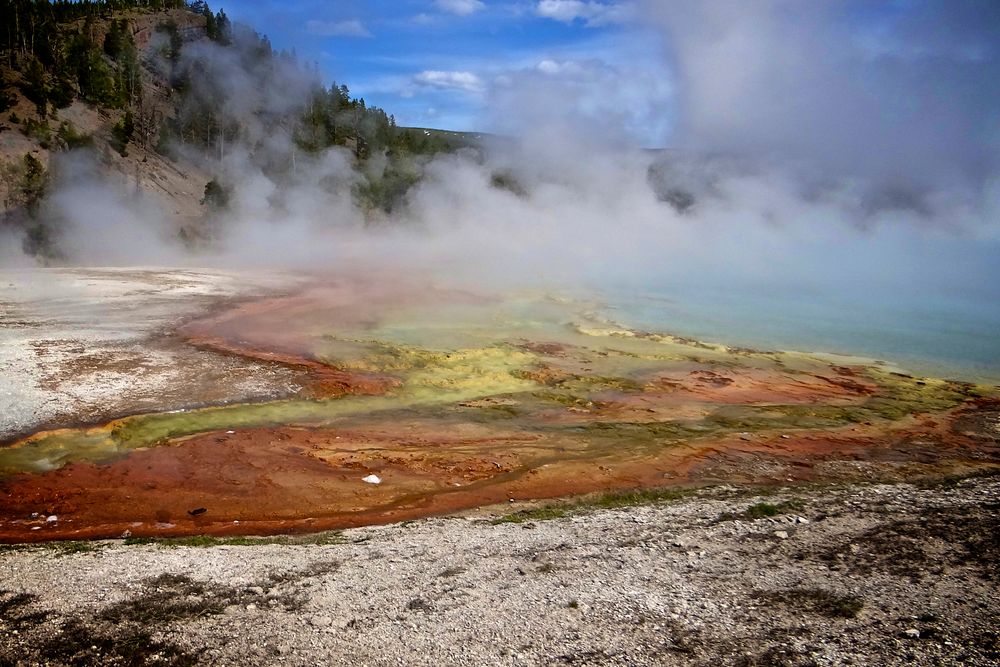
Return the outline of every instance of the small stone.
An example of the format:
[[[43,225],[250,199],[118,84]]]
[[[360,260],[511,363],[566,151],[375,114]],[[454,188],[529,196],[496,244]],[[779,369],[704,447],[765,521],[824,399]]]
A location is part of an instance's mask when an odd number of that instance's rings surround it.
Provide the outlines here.
[[[920,639],[920,631],[915,628],[908,628],[902,632],[902,637],[910,639]]]
[[[246,589],[251,593],[258,596],[264,596],[264,588],[257,586],[253,586]]]
[[[380,484],[382,480],[376,475],[371,474],[361,479],[363,482],[371,484],[376,485]]]
[[[796,517],[796,523],[801,524],[806,524],[810,523],[809,520],[803,517]]]
[[[257,605],[252,603],[246,606],[247,611],[254,611],[257,609]]]
[[[774,536],[778,538],[783,540],[788,538],[789,536],[788,532],[783,530],[779,530],[774,532]]]
[[[58,517],[55,515],[51,515],[46,518],[46,523],[54,523],[58,521]]]
[[[319,628],[330,626],[334,620],[330,616],[324,615],[314,615],[309,618],[309,623],[313,626]]]

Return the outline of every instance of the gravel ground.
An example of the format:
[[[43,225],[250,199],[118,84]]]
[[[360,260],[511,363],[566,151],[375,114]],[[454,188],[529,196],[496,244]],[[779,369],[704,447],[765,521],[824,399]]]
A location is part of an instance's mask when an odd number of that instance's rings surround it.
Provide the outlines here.
[[[1000,600],[995,583],[1000,548],[1000,477],[987,477],[922,487],[905,484],[780,489],[763,496],[730,487],[707,489],[674,501],[616,509],[578,509],[561,518],[540,521],[538,512],[518,516],[520,523],[500,522],[488,511],[267,543],[208,540],[200,548],[182,543],[125,544],[120,541],[8,548],[0,558],[0,664],[425,665],[1000,665]]]

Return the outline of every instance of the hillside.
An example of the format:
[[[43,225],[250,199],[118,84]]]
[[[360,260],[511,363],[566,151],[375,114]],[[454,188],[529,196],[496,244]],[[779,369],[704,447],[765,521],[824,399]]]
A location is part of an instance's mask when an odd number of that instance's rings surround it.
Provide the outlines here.
[[[267,38],[242,25],[231,23],[222,9],[214,13],[205,2],[126,0],[111,2],[31,2],[3,0],[4,15],[12,17],[0,39],[0,183],[0,230],[19,238],[26,253],[58,262],[64,251],[59,238],[67,204],[52,197],[63,185],[83,182],[113,189],[119,198],[142,200],[167,219],[171,231],[192,247],[211,243],[213,220],[225,210],[233,191],[229,175],[240,168],[236,161],[255,165],[279,188],[295,179],[304,160],[337,149],[355,172],[326,188],[348,192],[356,205],[374,215],[390,212],[421,177],[421,157],[473,144],[475,136],[396,126],[394,117],[351,96],[347,85],[324,85],[316,69],[298,62],[294,55],[273,50]]]

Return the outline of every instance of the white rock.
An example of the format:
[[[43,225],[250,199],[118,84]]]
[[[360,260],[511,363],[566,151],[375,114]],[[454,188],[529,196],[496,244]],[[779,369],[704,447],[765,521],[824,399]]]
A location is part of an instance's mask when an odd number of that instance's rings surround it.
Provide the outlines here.
[[[54,523],[58,521],[58,517],[55,515],[51,515],[46,518],[46,523]]]
[[[920,639],[920,633],[918,629],[914,628],[909,628],[904,630],[902,634],[904,637],[912,639]]]
[[[776,537],[783,540],[788,538],[789,536],[788,532],[783,530],[779,530],[774,532],[775,537]]]
[[[326,627],[331,625],[333,621],[331,617],[326,615],[314,615],[309,618],[309,623],[315,627]]]
[[[381,479],[377,475],[371,474],[361,479],[362,481],[367,483],[376,485],[381,483]]]

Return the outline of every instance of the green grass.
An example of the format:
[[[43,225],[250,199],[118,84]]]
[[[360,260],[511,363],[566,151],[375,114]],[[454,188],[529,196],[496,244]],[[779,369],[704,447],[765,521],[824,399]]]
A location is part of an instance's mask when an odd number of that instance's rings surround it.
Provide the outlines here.
[[[569,513],[567,508],[555,505],[546,505],[540,507],[522,510],[495,518],[490,522],[495,525],[509,523],[518,524],[533,521],[539,521],[555,519],[566,517]]]
[[[592,508],[611,509],[643,505],[654,504],[662,502],[679,500],[690,495],[694,492],[690,489],[668,488],[660,488],[658,489],[642,489],[627,491],[611,492],[600,495],[592,500],[585,499],[581,502],[584,507]]]
[[[776,505],[764,502],[761,502],[751,506],[745,511],[745,515],[749,518],[753,519],[760,518],[777,516],[781,512],[780,508]]]
[[[303,535],[285,535],[261,537],[245,536],[218,537],[203,535],[180,537],[132,537],[124,539],[122,543],[127,546],[155,545],[164,547],[185,548],[207,548],[219,546],[304,545],[323,545],[342,544],[347,542],[339,530]],[[107,547],[110,543],[106,541],[96,541],[76,540],[74,541],[56,541],[37,543],[25,543],[0,545],[0,553],[34,550],[45,550],[54,553],[58,556],[97,552]]]
[[[741,513],[723,512],[716,521],[751,520],[773,517],[793,511],[799,511],[803,509],[803,505],[800,501],[794,500],[788,500],[776,504],[765,502],[760,502],[750,506]]]
[[[569,501],[544,505],[538,507],[521,510],[492,519],[492,525],[511,524],[558,519],[599,509],[616,509],[653,504],[681,499],[691,494],[693,490],[673,488],[660,488],[610,492],[594,496],[587,496],[575,501]]]
[[[94,552],[101,550],[106,545],[101,542],[78,540],[73,541],[56,541],[37,543],[30,543],[8,544],[0,545],[0,553],[11,552],[17,552],[31,550],[44,550],[52,552],[59,556],[72,555],[72,554]]]
[[[148,537],[132,537],[124,540],[124,545],[153,545],[167,547],[205,548],[220,546],[251,546],[274,545],[321,545],[342,544],[347,542],[339,531],[334,531],[305,535],[285,535],[261,537],[247,536],[218,537],[202,535],[185,537],[170,538]]]

